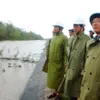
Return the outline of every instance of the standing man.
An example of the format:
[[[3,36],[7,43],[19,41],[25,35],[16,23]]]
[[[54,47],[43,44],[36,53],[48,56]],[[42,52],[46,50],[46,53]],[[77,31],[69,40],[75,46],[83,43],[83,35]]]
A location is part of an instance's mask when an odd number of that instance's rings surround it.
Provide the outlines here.
[[[94,33],[91,29],[89,32],[89,35],[92,39],[94,34]]]
[[[74,30],[72,29],[67,30],[69,31],[69,35],[70,37],[74,35]]]
[[[47,51],[49,51],[47,55],[48,61],[48,66],[47,81],[47,85],[50,89],[54,89],[54,91],[50,96],[49,94],[48,99],[50,99],[56,96],[56,91],[58,88],[58,87],[60,84],[64,76],[65,69],[67,64],[67,49],[68,41],[67,37],[62,33],[64,32],[62,32],[64,27],[62,26],[64,25],[58,24],[54,25],[53,24],[54,28],[53,33],[55,34],[51,40],[50,45]]]
[[[100,100],[100,13],[94,13],[96,14],[92,14],[90,18],[90,22],[92,26],[95,33],[96,33],[96,37],[95,37],[88,42],[87,45],[87,56],[85,66],[85,71],[82,83],[81,89],[80,100]]]
[[[67,98],[69,97],[70,100],[77,100],[78,97],[79,99],[80,93],[80,89],[82,77],[81,73],[84,67],[85,57],[85,55],[86,51],[85,53],[86,44],[89,39],[89,37],[88,36],[84,34],[84,29],[85,29],[84,27],[85,25],[83,20],[76,20],[76,21],[73,25],[74,30],[75,34],[71,39],[69,46],[70,46],[70,53],[68,61],[68,66],[67,66],[68,68],[65,79],[64,92],[64,97]],[[63,99],[66,100],[68,99]]]
[[[68,57],[69,57],[70,51],[70,45],[71,39],[74,35],[74,29],[70,29],[68,30],[69,32],[70,39],[69,37],[68,42],[67,53]]]

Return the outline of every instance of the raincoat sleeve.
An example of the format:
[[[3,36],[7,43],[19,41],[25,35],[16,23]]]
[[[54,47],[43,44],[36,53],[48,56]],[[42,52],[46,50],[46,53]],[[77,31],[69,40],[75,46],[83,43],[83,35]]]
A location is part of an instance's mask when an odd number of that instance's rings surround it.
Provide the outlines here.
[[[66,65],[67,65],[67,53],[68,41],[67,36],[64,41],[64,54],[63,58],[64,56],[64,60],[63,64]]]
[[[46,46],[46,59],[44,64],[43,67],[42,71],[47,73],[48,71],[48,63],[49,55],[49,51],[51,39],[47,41]]]
[[[68,53],[67,58],[68,56],[68,62],[69,60],[72,47],[73,37],[72,35],[68,40],[68,45],[67,49]]]
[[[85,63],[87,55],[87,48],[85,46],[85,55],[84,59],[85,57],[84,61],[84,65],[85,67]],[[82,68],[81,74],[83,77],[85,69],[85,68]]]
[[[84,63],[85,64],[88,52],[88,45],[87,47],[88,42],[90,39],[88,36],[87,40],[88,40],[86,44],[85,51],[85,58]],[[84,67],[81,73],[81,75],[84,75],[85,69]],[[86,65],[84,65],[84,66],[85,66]]]
[[[46,46],[46,56],[48,60],[49,57],[49,51],[51,39],[47,41]]]

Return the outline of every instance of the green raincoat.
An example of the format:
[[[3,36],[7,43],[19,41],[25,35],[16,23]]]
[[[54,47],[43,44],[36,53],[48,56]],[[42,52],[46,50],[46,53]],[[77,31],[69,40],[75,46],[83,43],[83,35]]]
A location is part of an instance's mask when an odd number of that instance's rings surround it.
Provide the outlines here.
[[[46,73],[48,72],[48,63],[49,55],[49,51],[51,40],[52,39],[49,39],[46,44],[46,59],[44,64],[43,67],[42,71]]]
[[[87,56],[85,66],[85,70],[83,79],[81,87],[81,91],[80,100],[100,100],[100,38],[99,41],[94,41],[92,38],[87,44]]]
[[[50,46],[48,46],[47,51],[48,65],[47,81],[47,86],[52,89],[57,89],[61,82],[64,76],[65,68],[64,69],[64,64],[67,64],[67,50],[68,40],[66,36],[64,35],[62,34],[64,33],[60,33],[58,34],[51,39]]]
[[[67,96],[72,97],[79,97],[80,91],[80,89],[82,77],[81,73],[84,67],[85,58],[86,48],[86,44],[89,39],[89,37],[83,33],[79,34],[81,35],[75,35],[71,38],[70,43],[70,53],[68,63],[68,68],[65,79],[64,88],[64,96],[67,97]]]

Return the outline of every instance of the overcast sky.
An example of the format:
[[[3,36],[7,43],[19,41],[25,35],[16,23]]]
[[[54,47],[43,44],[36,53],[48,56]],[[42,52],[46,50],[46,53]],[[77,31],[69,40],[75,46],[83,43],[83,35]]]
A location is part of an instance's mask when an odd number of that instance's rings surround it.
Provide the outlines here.
[[[23,29],[28,31],[32,31],[43,36],[44,38],[48,38],[52,37],[52,29],[54,28],[51,26],[57,22],[63,23],[65,27],[64,31],[64,35],[65,33],[68,37],[68,29],[72,28],[73,27],[73,23],[75,19],[79,18],[83,18],[85,20],[86,26],[86,31],[88,35],[88,30],[92,29],[90,24],[89,22],[89,18],[92,13],[96,12],[100,12],[100,0],[0,0],[0,20],[4,22],[8,22],[9,20],[16,26]]]

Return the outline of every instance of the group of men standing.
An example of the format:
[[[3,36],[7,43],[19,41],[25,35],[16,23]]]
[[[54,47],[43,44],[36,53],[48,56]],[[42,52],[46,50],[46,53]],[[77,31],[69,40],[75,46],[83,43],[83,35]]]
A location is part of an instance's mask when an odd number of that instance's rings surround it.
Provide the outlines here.
[[[60,24],[54,25],[53,36],[51,40],[50,39],[47,48],[46,57],[47,55],[47,64],[46,64],[48,68],[47,71],[47,85],[50,89],[54,89],[54,92],[47,97],[48,99],[55,98],[55,100],[100,100],[100,57],[100,13],[95,13],[90,16],[90,22],[96,35],[95,37],[91,39],[85,33],[84,35],[85,25],[83,21],[77,21],[74,23],[73,24],[73,28],[74,34],[68,39],[62,32],[64,27],[61,25]]]

